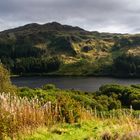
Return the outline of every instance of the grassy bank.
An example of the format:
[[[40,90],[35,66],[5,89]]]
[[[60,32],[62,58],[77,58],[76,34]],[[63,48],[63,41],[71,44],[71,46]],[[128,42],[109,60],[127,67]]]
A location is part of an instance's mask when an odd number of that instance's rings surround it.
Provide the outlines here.
[[[140,136],[140,122],[139,115],[140,117],[140,112],[132,109],[118,109],[105,111],[100,111],[95,108],[87,108],[83,106],[77,100],[77,102],[73,99],[64,95],[59,98],[55,100],[55,94],[52,98],[49,94],[47,99],[53,98],[54,102],[50,101],[43,103],[43,100],[40,100],[36,97],[32,99],[28,96],[22,98],[15,95],[6,94],[5,92],[0,95],[0,140],[13,140],[11,139],[20,140],[66,140],[64,139],[71,140],[90,140],[94,139],[101,140],[116,140],[114,139],[123,140],[139,140]],[[44,100],[46,100],[45,96]],[[86,99],[82,99],[83,101]]]
[[[93,120],[87,121],[82,122],[74,124],[61,124],[55,125],[52,127],[51,128],[41,127],[34,131],[33,131],[32,135],[22,135],[21,138],[25,140],[138,140],[140,139],[139,122],[134,119],[133,119],[129,117],[125,117],[127,118],[115,119],[117,118],[108,119],[104,119],[94,118]]]
[[[72,90],[62,90],[55,87],[55,85],[50,84],[42,86],[41,88],[32,89],[27,87],[18,88],[12,85],[9,78],[9,72],[2,67],[0,67],[0,109],[0,140],[44,140],[64,140],[62,139],[74,140],[78,139],[89,140],[95,139],[100,140],[139,140],[140,134],[139,129],[140,131],[140,85],[123,86],[121,85],[105,85],[100,87],[98,91],[93,93],[89,92],[85,92]]]

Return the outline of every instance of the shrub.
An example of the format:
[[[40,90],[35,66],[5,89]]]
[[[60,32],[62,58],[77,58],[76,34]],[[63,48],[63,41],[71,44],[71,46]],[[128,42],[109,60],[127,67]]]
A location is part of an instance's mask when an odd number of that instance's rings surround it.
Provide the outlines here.
[[[52,89],[52,90],[56,89],[56,86],[53,84],[47,84],[43,86],[42,87],[43,90],[48,90]]]
[[[140,110],[140,100],[134,100],[133,99],[132,104],[133,109]]]
[[[8,69],[7,71],[1,63],[0,65],[0,92],[11,92],[12,93],[17,92],[17,91],[16,87],[12,85],[10,79],[10,75],[8,71]]]
[[[60,114],[61,118],[64,118],[65,122],[70,123],[72,123],[77,122],[80,117],[81,105],[73,99],[72,99],[68,96],[62,95],[60,94],[57,99],[58,106],[61,108],[61,112]]]
[[[3,93],[1,94],[0,95],[0,139],[4,139],[5,136],[12,138],[19,132],[23,131],[27,129],[32,130],[40,126],[44,125],[49,126],[47,125],[52,125],[55,123],[62,122],[73,123],[78,121],[82,116],[81,114],[85,111],[86,112],[80,105],[79,103],[72,99],[68,96],[60,95],[57,98],[57,102],[53,105],[51,101],[47,101],[47,102],[43,104],[36,98],[29,100],[26,98],[21,98],[14,95],[12,95]]]

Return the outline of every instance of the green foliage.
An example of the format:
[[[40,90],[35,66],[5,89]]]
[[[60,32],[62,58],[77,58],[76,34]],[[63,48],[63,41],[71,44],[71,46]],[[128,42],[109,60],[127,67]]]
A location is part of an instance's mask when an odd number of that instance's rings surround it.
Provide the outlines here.
[[[140,98],[138,99],[136,101],[136,99],[132,101],[132,105],[134,109],[140,110]]]
[[[0,34],[0,57],[1,61],[6,67],[9,70],[14,74],[23,75],[28,73],[33,74],[43,74],[72,75],[104,75],[132,77],[138,77],[140,72],[139,55],[139,44],[140,35],[126,35],[105,33],[93,32],[89,32],[77,27],[73,27],[59,24],[54,22],[43,25],[31,24],[11,30],[5,31]],[[128,56],[122,54],[122,53],[129,54],[129,51],[133,53]]]
[[[45,84],[47,85],[43,85],[42,88],[44,90],[55,90],[56,88],[57,87],[53,84]]]
[[[13,60],[9,58],[8,59],[6,58],[1,59],[3,63],[5,63],[7,68],[11,70],[11,72],[17,74],[21,75],[26,73],[30,74],[28,73],[46,73],[56,71],[58,70],[61,64],[61,60],[57,57],[40,58],[29,57],[27,58],[18,58]]]
[[[135,47],[140,45],[139,38],[140,40],[140,36],[138,35],[129,35],[127,36],[122,36],[118,38],[118,37],[115,39],[115,43],[113,47],[113,49],[119,49],[127,47],[131,47],[129,48],[134,47]]]
[[[44,86],[43,85],[42,89],[37,89],[21,88],[18,94],[21,97],[28,97],[29,99],[38,98],[41,102],[43,104],[47,102],[47,101],[51,101],[54,105],[58,100],[62,96],[63,96],[68,103],[70,99],[71,100],[74,102],[78,102],[80,105],[81,106],[87,109],[92,109],[96,108],[96,109],[101,111],[106,110],[106,111],[109,110],[121,108],[123,106],[129,108],[131,104],[132,105],[134,109],[139,109],[134,107],[133,100],[139,100],[139,91],[130,87],[128,87],[117,85],[108,85],[102,86],[98,92],[94,93],[90,93],[78,91],[68,90],[63,90],[57,89],[54,85],[50,84],[48,84]],[[66,104],[65,101],[64,104]]]
[[[6,70],[2,64],[0,64],[0,93],[5,92],[9,92],[13,93],[16,92],[16,87],[12,85],[10,79],[10,75],[8,71]]]
[[[99,94],[103,94],[114,98],[115,96],[115,99],[121,101],[121,104],[124,106],[130,107],[132,105],[133,108],[136,109],[140,109],[139,103],[140,97],[140,91],[139,89],[134,87],[135,86],[132,86],[128,87],[130,86],[114,85],[105,85],[100,87],[100,91]]]
[[[136,112],[132,109],[140,110],[140,89],[139,85],[124,86],[120,85],[105,85],[101,87],[98,92],[92,93],[70,90],[62,90],[57,88],[52,84],[47,84],[40,88],[36,89],[32,89],[27,87],[19,88],[17,95],[14,95],[2,93],[0,97],[0,139],[5,139],[6,137],[14,139],[16,135],[20,132],[27,130],[25,129],[31,130],[35,129],[40,126],[49,126],[53,124],[60,123],[64,122],[73,124],[83,120],[83,118],[86,119],[92,118],[92,116],[99,119],[102,118],[113,118],[112,124],[114,125],[116,117],[120,121],[121,117],[122,118],[130,117],[131,119],[135,118],[131,123],[135,121],[138,116],[139,118],[139,113],[137,110]],[[0,92],[12,92],[16,90],[11,84],[8,71],[0,64]],[[61,134],[66,131],[58,130],[57,129],[52,131],[54,133]],[[105,138],[109,136],[115,138],[114,133],[112,136],[106,133],[101,137]],[[129,108],[130,104],[132,107],[129,111],[129,109],[120,110],[121,107],[125,108]],[[80,128],[83,126],[79,124],[74,126],[76,128]],[[130,121],[127,118],[127,125]],[[97,126],[92,129],[96,130]],[[108,126],[108,123],[105,125]],[[139,123],[135,123],[135,125]],[[132,125],[131,128],[132,131]]]
[[[58,95],[57,99],[58,105],[61,109],[60,117],[63,118],[64,118],[65,122],[70,123],[72,123],[77,122],[80,117],[81,113],[80,115],[81,106],[80,103],[76,101],[69,96],[64,95],[60,94],[61,95]]]
[[[140,57],[138,56],[123,54],[123,55],[115,59],[114,60],[113,69],[114,75],[123,76],[123,75],[127,77],[133,77],[140,76],[139,73],[140,75]]]
[[[136,128],[133,126],[137,125],[138,126],[140,124],[136,124],[135,125],[134,120],[129,119],[129,125],[127,121],[128,118],[125,118],[122,122],[122,119],[115,119],[109,118],[111,119],[104,119],[100,120],[95,119],[88,121],[84,121],[80,123],[74,124],[59,124],[54,126],[48,130],[47,128],[43,127],[39,128],[32,133],[32,135],[29,135],[23,134],[21,137],[23,136],[23,139],[28,140],[35,140],[33,139],[45,140],[49,139],[50,140],[76,140],[74,139],[81,140],[88,140],[92,139],[101,140],[117,140],[115,139],[124,140],[139,140],[140,136],[140,135],[137,129],[133,129]],[[131,122],[131,126],[130,124]]]
[[[129,47],[133,49],[139,50],[139,35],[132,36],[126,35],[105,33],[93,32],[89,32],[82,29],[78,27],[73,27],[59,24],[54,22],[43,25],[34,24],[30,24],[25,26],[10,30],[5,31],[0,34],[0,60],[6,67],[9,70],[14,74],[22,75],[25,74],[42,74],[42,73],[47,75],[51,74],[64,75],[98,75],[133,76],[139,76],[139,63],[138,65],[135,58],[132,62],[126,60],[120,62],[119,57],[123,52],[127,53],[129,51]],[[117,65],[123,65],[121,70],[118,69]],[[112,63],[114,58],[114,66]]]

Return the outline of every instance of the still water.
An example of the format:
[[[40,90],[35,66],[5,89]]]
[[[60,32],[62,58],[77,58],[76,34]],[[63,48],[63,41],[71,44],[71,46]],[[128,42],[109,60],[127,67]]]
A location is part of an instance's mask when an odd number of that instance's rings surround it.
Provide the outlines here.
[[[126,79],[102,77],[14,77],[16,78],[11,78],[13,84],[14,84],[21,87],[25,86],[33,88],[37,88],[40,87],[45,84],[50,83],[55,84],[58,88],[65,89],[73,89],[87,91],[94,91],[98,90],[101,85],[108,84],[118,84],[127,85],[136,84],[140,84],[140,79]]]

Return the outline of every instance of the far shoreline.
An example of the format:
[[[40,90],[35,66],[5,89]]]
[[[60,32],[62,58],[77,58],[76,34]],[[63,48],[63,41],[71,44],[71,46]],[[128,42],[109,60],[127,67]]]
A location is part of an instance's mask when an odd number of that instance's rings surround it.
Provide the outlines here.
[[[102,74],[98,75],[100,74],[90,75],[71,75],[63,74],[65,75],[59,74],[54,74],[40,73],[31,73],[33,74],[29,73],[25,73],[27,74],[16,75],[12,74],[11,76],[10,74],[10,78],[26,77],[84,77],[82,78],[86,77],[84,78],[89,77],[95,77],[96,78],[101,77],[105,78],[105,77],[117,79],[140,79],[140,76],[126,76],[118,75],[120,76],[116,75]]]

